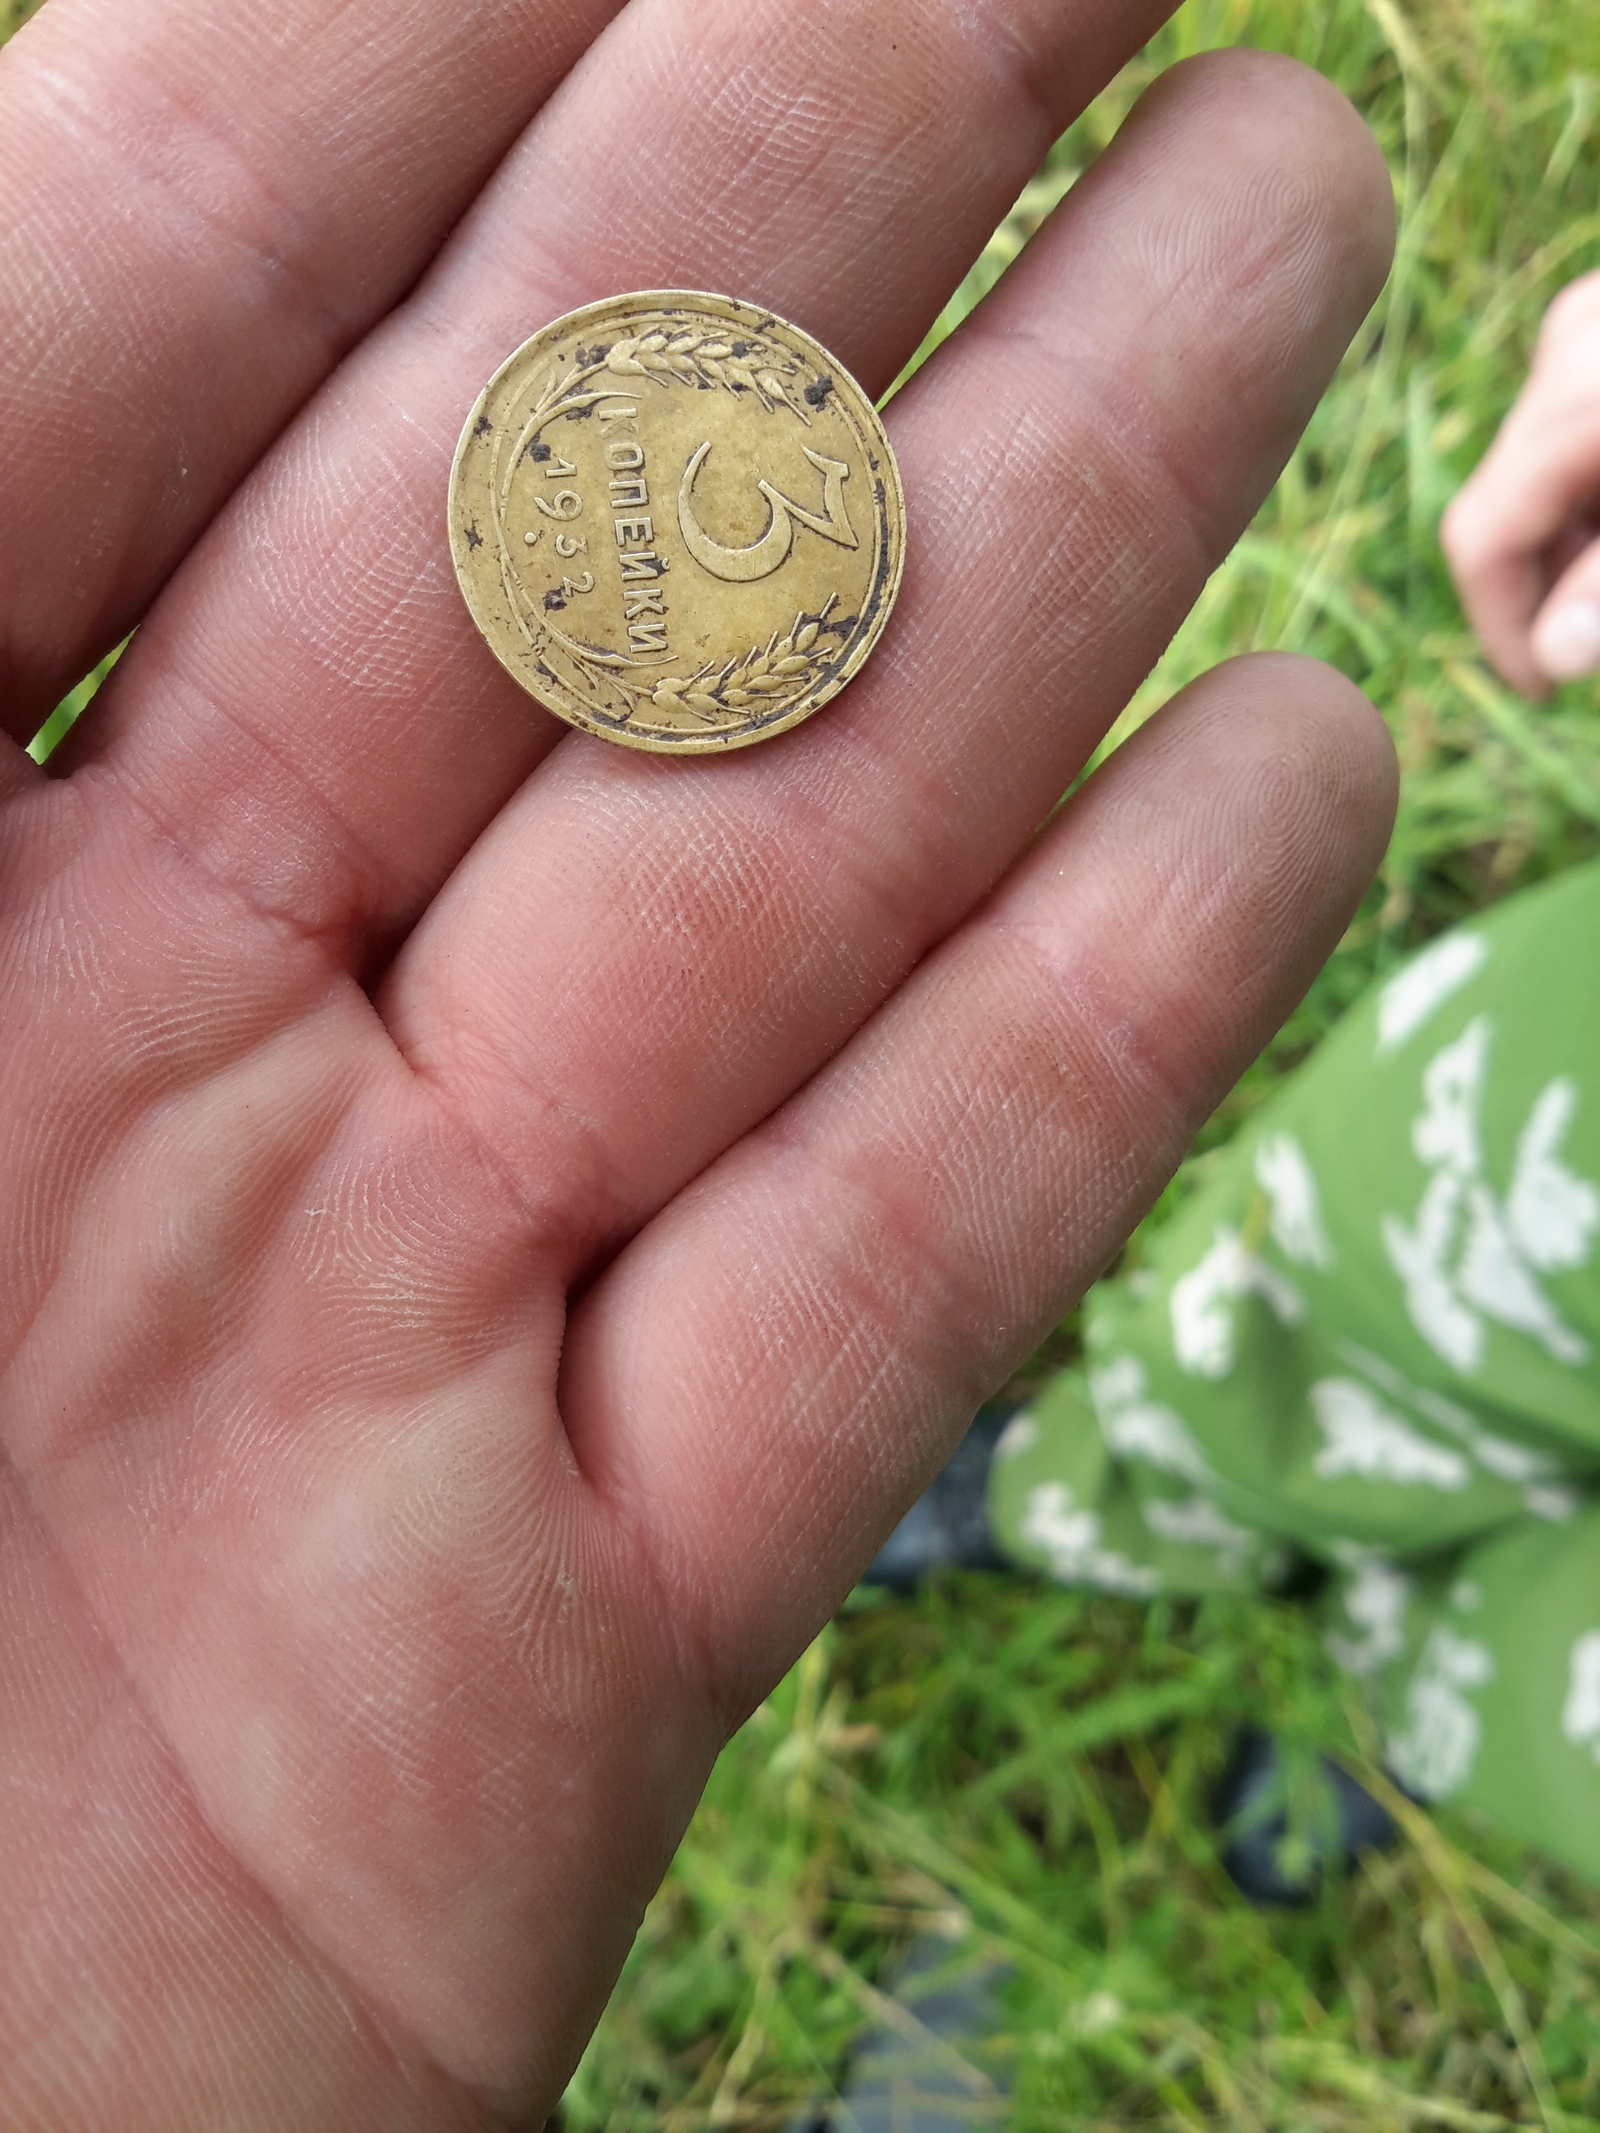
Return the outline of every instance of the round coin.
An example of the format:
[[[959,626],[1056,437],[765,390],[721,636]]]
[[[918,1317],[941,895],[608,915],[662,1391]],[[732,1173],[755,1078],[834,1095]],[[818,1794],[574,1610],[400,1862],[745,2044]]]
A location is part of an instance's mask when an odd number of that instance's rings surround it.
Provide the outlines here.
[[[700,753],[746,746],[789,729],[833,698],[861,667],[881,633],[899,588],[904,548],[904,498],[889,442],[870,398],[815,340],[773,314],[724,295],[671,291],[620,295],[567,314],[536,334],[494,376],[469,417],[451,470],[450,541],[458,579],[477,626],[500,661],[541,703],[578,728],[624,745],[660,752]]]

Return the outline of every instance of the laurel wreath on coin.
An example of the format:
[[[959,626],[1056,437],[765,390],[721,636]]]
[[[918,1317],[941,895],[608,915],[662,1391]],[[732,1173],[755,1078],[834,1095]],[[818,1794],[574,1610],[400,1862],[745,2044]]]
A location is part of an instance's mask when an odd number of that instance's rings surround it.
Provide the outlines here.
[[[802,400],[791,393],[790,382],[798,366],[758,341],[727,342],[708,334],[687,330],[672,335],[661,331],[626,338],[592,351],[579,350],[577,370],[563,380],[558,365],[528,416],[518,451],[524,450],[539,428],[563,413],[580,412],[617,392],[613,385],[590,390],[591,381],[606,373],[627,378],[643,377],[667,390],[674,381],[739,392],[752,391],[768,412],[785,405],[808,427],[811,417]]]
[[[798,366],[765,343],[754,339],[722,340],[714,334],[685,330],[626,337],[589,351],[580,349],[574,370],[553,366],[523,423],[514,451],[492,480],[494,526],[504,588],[530,643],[538,634],[554,641],[594,684],[618,691],[628,700],[628,715],[647,701],[664,710],[688,710],[711,724],[742,725],[756,708],[777,708],[779,701],[800,694],[831,647],[822,644],[834,596],[817,616],[800,615],[787,635],[754,647],[719,669],[709,664],[686,677],[671,677],[641,686],[622,671],[640,664],[623,654],[603,652],[567,635],[541,614],[531,615],[512,560],[504,519],[515,468],[546,425],[567,414],[581,418],[590,408],[628,388],[598,380],[643,378],[669,391],[674,383],[753,394],[767,413],[786,407],[807,427],[812,419],[793,382]]]
[[[838,596],[831,595],[820,612],[810,617],[802,612],[783,638],[775,632],[764,647],[753,647],[741,657],[727,661],[719,670],[710,662],[689,676],[664,678],[650,692],[652,704],[665,711],[689,710],[712,723],[747,723],[752,710],[774,708],[778,699],[800,693],[811,681],[820,663],[836,649],[820,640],[838,629],[828,621]]]

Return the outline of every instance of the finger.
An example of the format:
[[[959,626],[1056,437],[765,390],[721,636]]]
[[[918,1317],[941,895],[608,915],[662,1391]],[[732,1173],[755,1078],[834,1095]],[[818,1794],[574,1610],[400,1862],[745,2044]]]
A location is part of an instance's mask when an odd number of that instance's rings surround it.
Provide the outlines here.
[[[1600,409],[1591,421],[1555,419],[1556,409],[1543,407],[1535,414],[1510,420],[1478,472],[1447,509],[1440,535],[1468,618],[1497,669],[1521,692],[1536,699],[1547,694],[1551,680],[1565,677],[1546,667],[1534,640],[1535,624],[1552,588],[1552,551],[1600,489]]]
[[[453,579],[443,523],[450,459],[467,408],[507,351],[558,312],[621,288],[668,285],[733,288],[806,325],[875,391],[886,386],[1053,136],[1165,11],[1166,0],[934,0],[832,0],[796,10],[791,0],[652,0],[630,8],[527,135],[414,302],[360,352],[265,467],[149,623],[100,708],[102,747],[135,800],[251,896],[320,933],[388,935],[409,921],[560,730],[508,679],[476,636]]]
[[[1531,645],[1531,628],[1548,590],[1548,575],[1538,554],[1480,544],[1474,534],[1446,541],[1446,549],[1466,616],[1495,669],[1521,694],[1536,700],[1548,694],[1549,685]]]
[[[1547,668],[1534,641],[1534,625],[1555,580],[1572,558],[1572,534],[1584,523],[1600,488],[1600,275],[1571,285],[1549,310],[1529,381],[1482,464],[1445,513],[1440,535],[1468,616],[1495,665],[1514,685],[1533,698],[1546,695],[1551,679],[1569,678],[1558,668]],[[1558,632],[1552,652],[1559,662],[1564,651]]]
[[[1560,578],[1536,618],[1531,639],[1533,656],[1542,674],[1557,684],[1581,679],[1600,671],[1600,540],[1591,541]]]
[[[10,602],[0,641],[0,719],[24,740],[76,680],[125,634],[248,466],[353,341],[405,290],[521,126],[620,0],[528,0],[438,8],[422,0],[362,0],[337,8],[312,0],[228,7],[202,0],[53,0],[0,55],[0,575]]]
[[[905,587],[885,646],[839,704],[780,741],[724,759],[666,763],[603,746],[562,749],[487,835],[409,944],[380,1003],[400,1044],[522,1182],[577,1271],[611,1247],[816,1068],[991,885],[1058,799],[1269,487],[1384,272],[1390,223],[1387,176],[1364,128],[1319,76],[1262,55],[1220,55],[1170,75],[1001,290],[890,410],[912,520]]]
[[[704,1596],[703,1649],[722,1653],[729,1708],[742,1710],[833,1606],[985,1397],[1107,1263],[1181,1157],[1196,1129],[1299,997],[1347,923],[1382,853],[1397,790],[1393,752],[1381,720],[1347,682],[1309,663],[1268,655],[1209,675],[1116,753],[989,904],[927,963],[828,1070],[645,1230],[577,1311],[563,1377],[563,1412],[590,1477],[649,1523],[664,1573]]]

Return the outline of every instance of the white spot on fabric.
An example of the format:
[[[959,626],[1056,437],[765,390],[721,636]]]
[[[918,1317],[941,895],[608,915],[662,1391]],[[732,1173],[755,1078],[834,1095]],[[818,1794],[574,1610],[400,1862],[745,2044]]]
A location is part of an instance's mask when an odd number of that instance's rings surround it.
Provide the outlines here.
[[[1046,1555],[1050,1572],[1060,1583],[1089,1585],[1101,1590],[1136,1597],[1149,1596],[1160,1587],[1157,1571],[1100,1545],[1101,1521],[1097,1513],[1076,1507],[1073,1491],[1064,1482],[1041,1483],[1030,1492],[1020,1527],[1021,1539]]]
[[[1471,1465],[1463,1454],[1427,1438],[1389,1408],[1367,1386],[1354,1379],[1330,1378],[1314,1382],[1307,1393],[1310,1406],[1326,1441],[1313,1460],[1313,1471],[1323,1480],[1348,1476],[1403,1485],[1424,1485],[1445,1491],[1459,1491],[1471,1481]]]
[[[1091,1396],[1103,1421],[1108,1410],[1120,1409],[1143,1399],[1148,1383],[1145,1367],[1135,1355],[1125,1352],[1113,1357],[1088,1374]]]
[[[1600,1216],[1600,1191],[1561,1164],[1557,1151],[1577,1104],[1571,1080],[1558,1077],[1536,1100],[1521,1134],[1511,1187],[1503,1207],[1485,1180],[1479,1125],[1491,1030],[1488,1018],[1481,1016],[1430,1062],[1423,1076],[1424,1110],[1412,1126],[1412,1148],[1433,1173],[1411,1225],[1389,1212],[1380,1219],[1385,1250],[1404,1287],[1407,1309],[1417,1331],[1450,1366],[1465,1375],[1480,1367],[1489,1319],[1538,1341],[1555,1360],[1574,1366],[1588,1359],[1589,1343],[1566,1324],[1537,1282],[1536,1273],[1586,1264]]]
[[[1569,1077],[1559,1077],[1540,1094],[1519,1138],[1513,1176],[1505,1207],[1508,1226],[1519,1250],[1531,1265],[1545,1271],[1579,1268],[1589,1260],[1592,1236],[1600,1225],[1600,1190],[1564,1166],[1557,1152],[1577,1110],[1577,1088]]]
[[[1551,1474],[1554,1466],[1548,1457],[1533,1448],[1499,1436],[1483,1428],[1471,1414],[1443,1396],[1418,1387],[1409,1394],[1418,1412],[1459,1438],[1487,1472],[1518,1487]]]
[[[1545,1452],[1486,1430],[1472,1412],[1432,1389],[1414,1386],[1394,1366],[1355,1343],[1342,1338],[1335,1343],[1339,1355],[1361,1375],[1393,1397],[1410,1405],[1419,1415],[1460,1440],[1485,1471],[1519,1489],[1529,1513],[1547,1519],[1564,1519],[1574,1514],[1578,1506],[1574,1492],[1553,1483],[1561,1472],[1557,1461]]]
[[[1464,1176],[1474,1176],[1481,1166],[1478,1123],[1492,1027],[1488,1016],[1479,1015],[1459,1038],[1436,1055],[1424,1071],[1422,1086],[1426,1108],[1412,1126],[1411,1141],[1419,1162]]]
[[[1166,1540],[1187,1545],[1206,1546],[1237,1551],[1248,1547],[1256,1536],[1229,1521],[1210,1498],[1197,1494],[1187,1499],[1151,1499],[1143,1504],[1143,1515],[1151,1530]]]
[[[1532,1486],[1525,1491],[1525,1502],[1530,1513],[1549,1522],[1557,1523],[1572,1520],[1581,1507],[1581,1500],[1575,1491],[1562,1486]]]
[[[1377,1056],[1384,1057],[1400,1048],[1440,1007],[1476,974],[1488,957],[1489,945],[1480,935],[1456,931],[1421,952],[1380,990],[1378,1002]]]
[[[1555,1359],[1576,1366],[1589,1355],[1588,1343],[1564,1323],[1517,1249],[1493,1196],[1479,1184],[1468,1189],[1468,1221],[1466,1241],[1455,1279],[1461,1295],[1484,1314],[1539,1341]]]
[[[1212,1247],[1198,1265],[1173,1284],[1169,1305],[1174,1352],[1180,1364],[1190,1374],[1219,1379],[1231,1373],[1235,1352],[1234,1304],[1251,1293],[1263,1297],[1281,1324],[1291,1327],[1304,1321],[1306,1307],[1300,1294],[1286,1278],[1244,1247],[1240,1233],[1231,1228],[1217,1227]]]
[[[1137,1459],[1200,1485],[1211,1479],[1208,1464],[1181,1417],[1170,1407],[1148,1399],[1145,1368],[1136,1356],[1124,1353],[1090,1374],[1089,1382],[1092,1401],[1108,1448],[1120,1457]]]
[[[1290,1134],[1281,1132],[1266,1136],[1256,1151],[1253,1168],[1256,1180],[1269,1200],[1271,1235],[1286,1259],[1326,1272],[1336,1261],[1323,1224],[1317,1182],[1301,1144]]]
[[[1332,1632],[1326,1638],[1327,1650],[1341,1668],[1353,1674],[1367,1677],[1401,1654],[1405,1640],[1405,1616],[1412,1586],[1409,1578],[1389,1564],[1375,1558],[1361,1559],[1342,1597],[1343,1612],[1360,1635],[1359,1639]]]
[[[1407,1311],[1418,1333],[1446,1362],[1463,1375],[1475,1370],[1481,1359],[1485,1336],[1480,1318],[1458,1297],[1447,1266],[1455,1245],[1463,1187],[1459,1177],[1441,1172],[1427,1186],[1414,1224],[1410,1228],[1390,1213],[1382,1216],[1380,1228],[1386,1254],[1404,1286]]]
[[[1141,1507],[1145,1523],[1156,1536],[1170,1543],[1216,1550],[1220,1569],[1231,1574],[1240,1570],[1260,1537],[1230,1521],[1208,1497],[1198,1493],[1186,1499],[1149,1499]]]
[[[1023,1411],[1012,1417],[1004,1427],[995,1443],[993,1457],[998,1460],[1007,1460],[1023,1455],[1037,1444],[1039,1433],[1038,1423],[1031,1411]]]
[[[1587,1747],[1596,1763],[1600,1763],[1600,1630],[1592,1630],[1578,1637],[1572,1646],[1569,1659],[1568,1686],[1561,1722],[1564,1735],[1574,1746]]]
[[[1400,1781],[1423,1800],[1438,1801],[1455,1794],[1470,1776],[1481,1739],[1482,1720],[1463,1692],[1485,1685],[1494,1675],[1493,1657],[1486,1646],[1461,1636],[1442,1624],[1432,1629],[1406,1694],[1405,1721],[1389,1738],[1389,1760]]]

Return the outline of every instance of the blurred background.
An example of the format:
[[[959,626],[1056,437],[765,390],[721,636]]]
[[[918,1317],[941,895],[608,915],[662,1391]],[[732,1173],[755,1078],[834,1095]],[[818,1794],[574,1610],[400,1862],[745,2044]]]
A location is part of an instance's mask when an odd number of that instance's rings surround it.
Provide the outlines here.
[[[1600,2128],[1600,1894],[1461,1816],[1409,1814],[1403,1841],[1301,1913],[1251,1909],[1220,1870],[1207,1805],[1241,1721],[1269,1726],[1309,1766],[1324,1748],[1359,1759],[1371,1749],[1302,1612],[1270,1601],[1132,1604],[994,1577],[954,1574],[909,1600],[861,1590],[727,1750],[560,2114],[565,2132],[986,2124],[1028,2129],[1229,2128],[1233,2133]],[[1365,688],[1391,722],[1404,771],[1398,826],[1379,881],[1309,998],[1219,1112],[1129,1253],[1162,1222],[1277,1078],[1309,1053],[1366,983],[1458,917],[1600,851],[1600,688],[1580,684],[1535,709],[1494,677],[1465,627],[1436,539],[1441,510],[1481,455],[1520,382],[1545,304],[1567,280],[1600,264],[1600,7],[1595,0],[1193,0],[1056,147],[924,344],[923,357],[982,299],[1162,68],[1216,44],[1270,46],[1318,66],[1359,105],[1388,154],[1403,220],[1393,279],[1277,489],[1106,746],[1114,744],[1194,674],[1237,652],[1271,646],[1320,654]],[[836,2100],[867,2040],[918,2047],[945,2094],[933,2117]],[[920,2026],[938,2004],[906,1986],[908,1955],[925,1991],[966,1994],[967,2020],[941,2042]],[[1015,1392],[1076,1351],[1070,1320],[1020,1377]],[[64,705],[39,745],[46,748],[92,695],[95,676]],[[32,11],[31,0],[0,0],[0,39]]]

